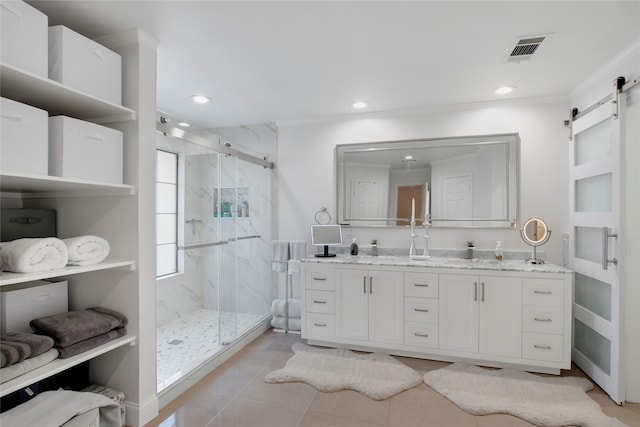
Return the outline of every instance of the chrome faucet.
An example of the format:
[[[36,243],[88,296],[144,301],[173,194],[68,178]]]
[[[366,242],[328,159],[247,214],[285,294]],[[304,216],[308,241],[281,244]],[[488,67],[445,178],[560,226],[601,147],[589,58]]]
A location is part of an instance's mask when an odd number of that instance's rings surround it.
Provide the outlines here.
[[[371,255],[374,256],[378,256],[378,253],[377,240],[373,239],[371,243]]]

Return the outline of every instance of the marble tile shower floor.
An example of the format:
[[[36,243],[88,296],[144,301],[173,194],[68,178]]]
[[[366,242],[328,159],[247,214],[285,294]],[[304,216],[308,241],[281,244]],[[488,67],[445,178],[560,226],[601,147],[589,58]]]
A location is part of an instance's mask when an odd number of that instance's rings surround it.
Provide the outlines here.
[[[203,309],[192,313],[157,329],[157,391],[160,392],[196,368],[219,352],[228,342],[248,331],[266,316],[244,313],[237,313]]]
[[[376,401],[367,398],[356,392],[347,390],[331,393],[319,392],[305,383],[268,384],[264,382],[264,375],[273,370],[283,367],[288,359],[292,356],[291,347],[296,341],[306,342],[298,335],[267,331],[237,353],[176,399],[163,408],[155,419],[147,423],[144,427],[381,427],[385,426],[402,427],[536,427],[520,419],[504,414],[476,416],[465,413],[424,383],[386,400]],[[606,414],[617,418],[632,427],[640,427],[640,404],[629,403],[618,407],[601,389],[597,388],[588,393],[601,407]],[[422,373],[445,366],[449,363],[426,360],[396,357],[401,361]],[[571,371],[562,371],[563,375],[585,376],[580,370],[574,367]]]

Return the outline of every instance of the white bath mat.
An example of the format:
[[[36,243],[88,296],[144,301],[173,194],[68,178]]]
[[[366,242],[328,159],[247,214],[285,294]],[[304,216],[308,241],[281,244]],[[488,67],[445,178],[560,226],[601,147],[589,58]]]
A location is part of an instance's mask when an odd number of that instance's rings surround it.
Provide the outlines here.
[[[579,377],[544,377],[517,370],[507,369],[492,370],[462,363],[455,363],[446,367],[431,371],[424,374],[425,383],[468,413],[475,415],[486,415],[496,413],[504,413],[518,417],[538,426],[552,427],[571,426],[594,427],[621,427],[627,425],[614,418],[609,417],[602,412],[600,406],[585,393],[594,387],[587,379]]]
[[[271,372],[264,377],[267,383],[304,382],[323,392],[332,392],[348,389],[357,391],[371,399],[380,400],[386,399],[398,393],[416,386],[423,382],[420,374],[387,354],[381,353],[369,353],[363,354],[344,349],[329,349],[312,347],[301,343],[295,343],[292,348],[295,354],[292,358],[288,360],[284,368]]]

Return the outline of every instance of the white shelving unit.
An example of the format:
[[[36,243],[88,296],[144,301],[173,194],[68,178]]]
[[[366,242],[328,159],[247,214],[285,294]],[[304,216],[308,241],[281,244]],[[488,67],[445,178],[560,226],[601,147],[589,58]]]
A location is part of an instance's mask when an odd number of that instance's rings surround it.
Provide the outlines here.
[[[65,359],[57,359],[46,365],[0,385],[1,397],[84,362],[89,362],[90,381],[123,391],[126,397],[127,425],[142,426],[157,415],[157,397],[155,393],[155,364],[148,362],[155,358],[155,315],[154,238],[153,207],[154,203],[155,79],[157,41],[137,29],[103,38],[98,41],[122,56],[124,106],[100,99],[49,79],[25,71],[5,63],[0,63],[0,96],[46,110],[52,115],[64,115],[112,127],[123,132],[123,162],[124,184],[118,184],[0,171],[0,194],[4,206],[57,210],[58,236],[65,237],[91,234],[104,237],[112,247],[108,260],[92,266],[74,266],[45,272],[25,274],[5,272],[0,273],[0,286],[53,278],[64,277],[69,283],[69,311],[95,306],[104,306],[121,312],[129,319],[128,334],[84,353]]]

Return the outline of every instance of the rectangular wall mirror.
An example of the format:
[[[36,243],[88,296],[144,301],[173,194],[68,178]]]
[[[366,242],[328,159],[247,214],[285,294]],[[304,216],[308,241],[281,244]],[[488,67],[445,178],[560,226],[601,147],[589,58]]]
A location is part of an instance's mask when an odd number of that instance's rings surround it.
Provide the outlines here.
[[[492,135],[382,142],[336,145],[337,223],[352,226],[381,226],[388,227],[409,226],[414,199],[416,224],[420,227],[428,214],[434,227],[484,227],[495,228],[516,227],[518,219],[519,134]]]

